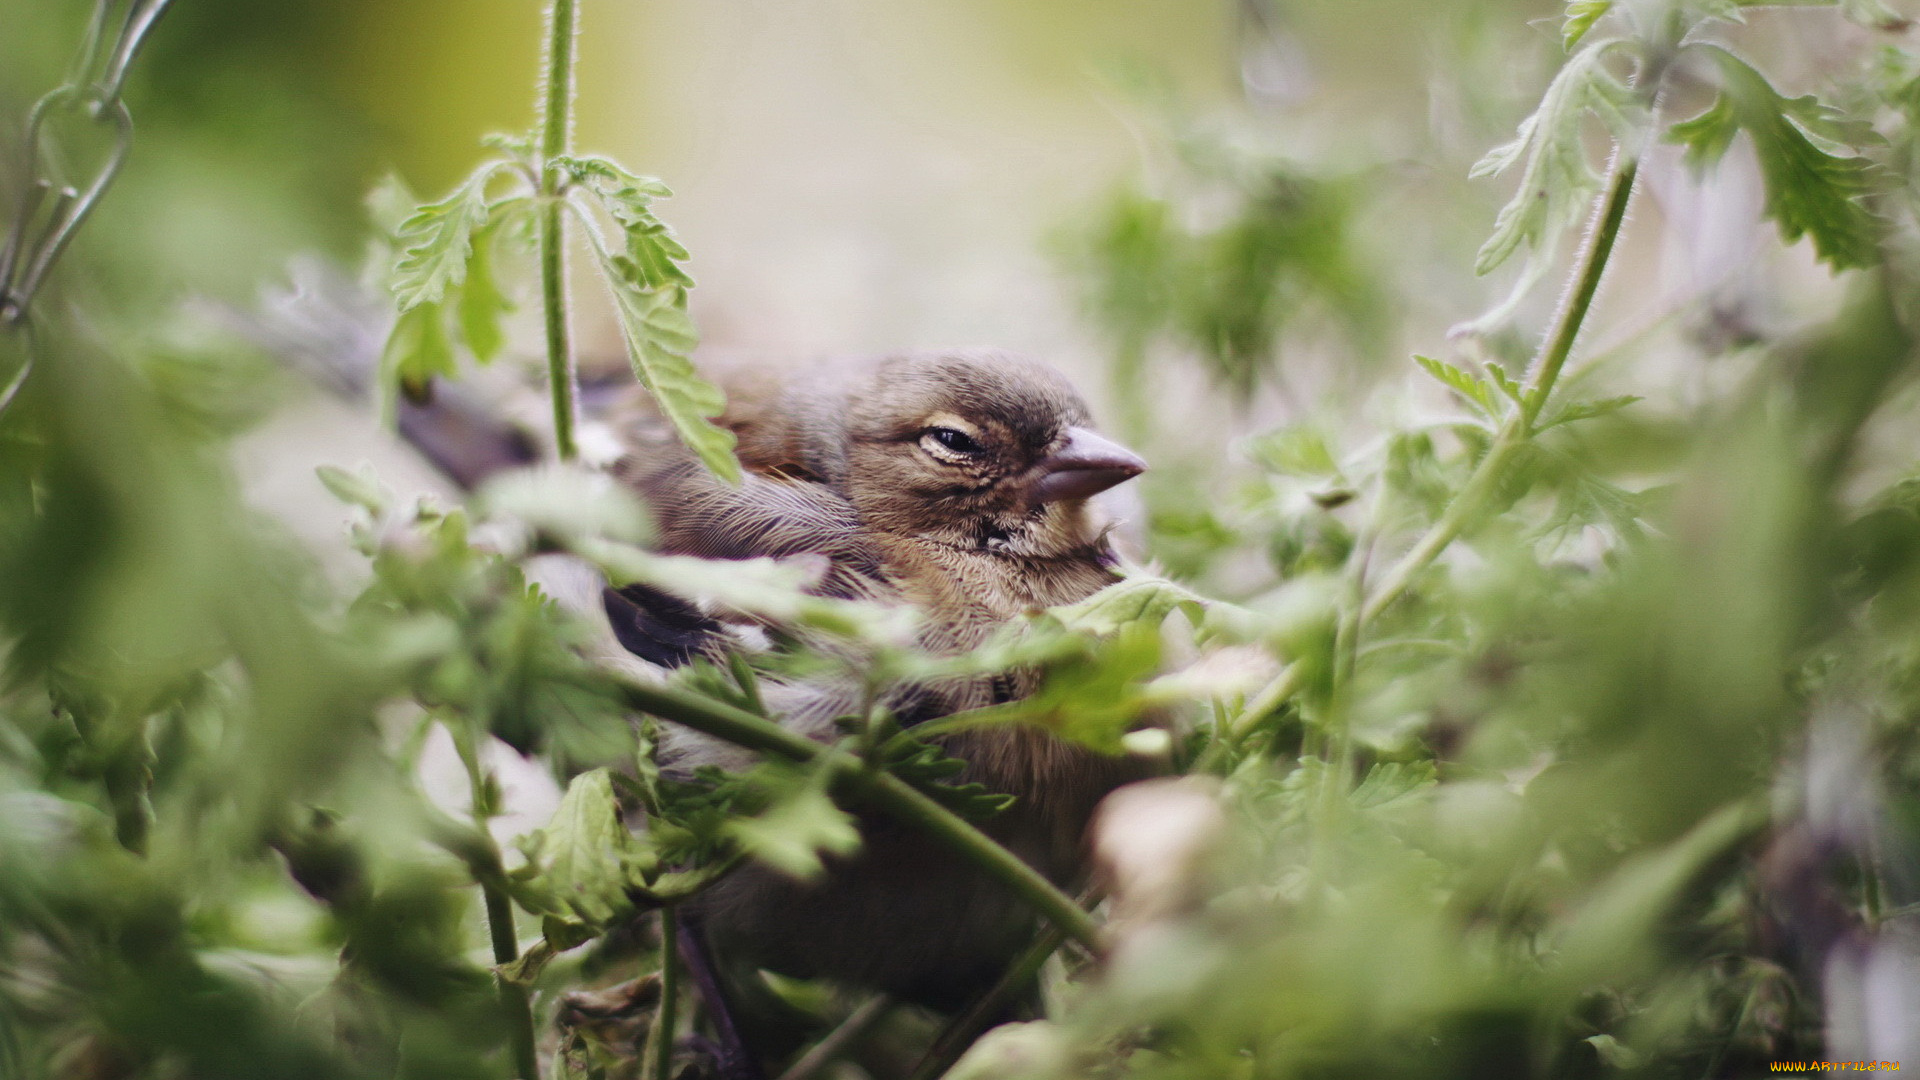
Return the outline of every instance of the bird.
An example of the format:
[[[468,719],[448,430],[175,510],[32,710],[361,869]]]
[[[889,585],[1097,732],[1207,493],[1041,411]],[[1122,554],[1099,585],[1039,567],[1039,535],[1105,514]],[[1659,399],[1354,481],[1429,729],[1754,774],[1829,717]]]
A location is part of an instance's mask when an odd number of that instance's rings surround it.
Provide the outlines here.
[[[920,614],[919,645],[936,654],[963,654],[1030,611],[1080,601],[1119,579],[1109,520],[1094,498],[1146,470],[1142,457],[1096,431],[1086,404],[1063,374],[1037,361],[998,350],[947,350],[776,367],[739,361],[707,365],[729,402],[717,421],[734,432],[746,479],[736,487],[717,479],[643,410],[620,430],[627,449],[613,471],[650,506],[663,552],[725,559],[802,556],[825,560],[820,594],[912,605]],[[682,923],[694,937],[689,954],[724,1001],[714,1002],[754,1063],[733,1066],[741,1077],[796,1047],[796,1033],[773,1018],[755,1025],[751,1013],[777,1014],[758,990],[757,969],[887,994],[896,1001],[952,1011],[987,989],[1031,936],[1034,916],[1012,892],[908,826],[863,812],[859,853],[827,859],[825,876],[807,882],[749,863],[683,906]],[[956,732],[933,740],[965,765],[955,782],[979,783],[1016,800],[982,828],[1052,881],[1067,887],[1083,876],[1082,833],[1102,796],[1149,771],[1139,760],[1100,754],[1031,727],[1011,725]],[[666,591],[642,586],[606,591],[606,613],[623,645],[643,658],[672,667],[726,648],[717,620]],[[1015,699],[1035,690],[1034,674],[1016,672],[892,688],[885,700],[903,726]],[[769,685],[765,705],[778,722],[824,742],[839,736],[833,718],[860,711],[860,688],[848,680]],[[743,761],[711,740],[682,736],[671,751],[677,769]]]

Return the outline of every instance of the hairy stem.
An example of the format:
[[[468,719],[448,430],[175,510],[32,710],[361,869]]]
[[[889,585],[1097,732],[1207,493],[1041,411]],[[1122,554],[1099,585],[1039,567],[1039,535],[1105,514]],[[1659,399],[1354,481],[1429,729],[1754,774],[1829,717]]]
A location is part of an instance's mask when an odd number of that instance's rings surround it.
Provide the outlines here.
[[[868,769],[859,759],[836,754],[828,767],[833,769],[835,790],[855,794],[904,822],[928,832],[1016,892],[1055,926],[1096,952],[1102,948],[1101,934],[1089,914],[1025,862],[929,797],[890,774]],[[622,677],[619,684],[630,706],[755,751],[804,764],[819,764],[829,748],[744,710],[673,687],[650,684]]]
[[[576,0],[555,0],[549,11],[548,35],[537,168],[541,197],[538,242],[546,342],[556,450],[561,460],[573,460],[577,452],[574,437],[574,374],[566,300],[565,234],[561,202],[561,180],[551,161],[568,152],[571,135],[577,19]]]
[[[1356,630],[1368,624],[1407,591],[1413,581],[1470,525],[1505,479],[1510,464],[1534,432],[1534,426],[1559,379],[1591,307],[1620,232],[1637,175],[1638,158],[1619,149],[1601,202],[1599,217],[1580,257],[1578,276],[1562,304],[1535,363],[1523,397],[1526,403],[1504,426],[1459,493],[1417,543],[1390,568],[1360,608]],[[1226,728],[1235,739],[1301,689],[1307,674],[1302,664],[1289,665],[1242,708]],[[1211,746],[1202,761],[1210,766],[1218,756]]]
[[[1507,477],[1509,465],[1534,434],[1534,425],[1550,397],[1592,305],[1624,220],[1637,174],[1638,158],[1617,150],[1598,220],[1582,252],[1574,286],[1565,297],[1533,368],[1521,406],[1507,422],[1462,489],[1424,536],[1392,567],[1360,611],[1362,624],[1370,622],[1402,595],[1413,582],[1479,514]]]

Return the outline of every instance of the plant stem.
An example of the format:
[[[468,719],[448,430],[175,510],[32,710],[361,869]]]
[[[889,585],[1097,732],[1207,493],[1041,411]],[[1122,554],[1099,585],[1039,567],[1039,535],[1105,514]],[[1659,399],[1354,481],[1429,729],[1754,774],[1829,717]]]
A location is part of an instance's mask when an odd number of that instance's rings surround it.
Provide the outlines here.
[[[876,994],[861,1004],[848,1017],[782,1074],[777,1080],[812,1080],[837,1059],[855,1042],[885,1017],[893,1002],[886,994]]]
[[[1103,948],[1097,924],[1074,901],[1026,863],[926,795],[888,773],[868,769],[858,758],[835,754],[826,767],[833,769],[835,790],[852,791],[902,821],[930,833],[1012,889],[1055,926],[1097,953]],[[821,764],[829,748],[736,707],[673,687],[647,683],[615,675],[629,706],[749,749],[805,764]]]
[[[499,1001],[507,1017],[509,1041],[518,1080],[539,1080],[531,1005],[527,988],[496,972],[495,979]],[[494,885],[482,882],[495,965],[510,964],[519,958],[513,925],[511,900]]]
[[[667,1080],[670,1075],[676,1019],[675,1015],[678,990],[678,972],[677,957],[679,926],[676,907],[669,905],[661,908],[660,915],[661,923],[660,997],[648,1038],[648,1055],[643,1075],[648,1080]]]
[[[1436,559],[1471,522],[1504,480],[1509,464],[1534,432],[1533,427],[1559,378],[1593,302],[1624,221],[1637,173],[1638,159],[1618,149],[1602,200],[1599,218],[1582,253],[1577,280],[1557,312],[1555,322],[1533,367],[1528,387],[1522,396],[1527,403],[1509,419],[1466,483],[1438,519],[1420,539],[1383,577],[1381,583],[1359,610],[1358,628],[1363,628],[1408,590],[1414,578]],[[1227,727],[1236,738],[1299,691],[1307,673],[1299,662],[1290,664],[1251,700]],[[1210,746],[1207,758],[1215,757]]]
[[[501,864],[499,849],[485,823],[491,811],[488,777],[479,757],[479,747],[470,730],[452,723],[446,726],[468,775],[474,829],[460,847],[482,891],[495,967],[501,968],[519,959],[512,903],[498,881]],[[509,1041],[517,1080],[539,1080],[531,1004],[526,988],[495,970],[496,992],[508,1024]]]
[[[541,200],[538,241],[550,389],[554,418],[554,436],[557,453],[562,460],[572,460],[577,454],[574,437],[574,374],[566,301],[566,269],[561,180],[551,161],[569,151],[575,85],[574,77],[577,18],[576,0],[555,0],[549,10],[548,34],[540,140],[537,163]]]
[[[1570,354],[1594,300],[1622,226],[1637,174],[1638,158],[1616,148],[1616,158],[1603,199],[1601,215],[1583,253],[1580,274],[1573,291],[1564,300],[1524,398],[1523,412],[1525,433],[1529,436]]]
[[[1504,481],[1511,461],[1534,434],[1534,427],[1568,359],[1593,302],[1622,225],[1637,174],[1638,158],[1617,150],[1598,220],[1586,243],[1575,284],[1562,303],[1522,397],[1525,403],[1509,419],[1462,489],[1424,536],[1392,567],[1360,612],[1362,625],[1371,621],[1402,595],[1411,584],[1477,516]]]

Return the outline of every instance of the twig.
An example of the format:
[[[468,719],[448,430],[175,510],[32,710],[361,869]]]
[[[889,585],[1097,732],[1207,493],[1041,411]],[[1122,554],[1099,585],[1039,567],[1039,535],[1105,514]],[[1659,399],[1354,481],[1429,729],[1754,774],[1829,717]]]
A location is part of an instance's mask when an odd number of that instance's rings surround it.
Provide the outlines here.
[[[778,1080],[810,1080],[829,1064],[841,1057],[848,1047],[869,1031],[892,1008],[893,1002],[886,994],[876,994],[860,1005],[838,1026],[779,1076]]]
[[[1054,925],[1095,952],[1102,951],[1102,934],[1088,913],[1025,862],[926,795],[888,773],[871,770],[857,759],[846,755],[837,755],[823,765],[833,771],[835,789],[855,793],[906,823],[923,829],[1011,888]],[[822,765],[829,748],[736,707],[673,687],[647,683],[615,674],[616,679],[630,706],[741,746],[803,764]]]

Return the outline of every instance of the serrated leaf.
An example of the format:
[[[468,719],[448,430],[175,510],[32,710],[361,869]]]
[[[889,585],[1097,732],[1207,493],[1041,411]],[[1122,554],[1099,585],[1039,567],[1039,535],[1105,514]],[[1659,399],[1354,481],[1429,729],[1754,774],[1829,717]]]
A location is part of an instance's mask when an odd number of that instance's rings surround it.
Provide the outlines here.
[[[1524,406],[1526,402],[1526,393],[1518,381],[1512,378],[1500,363],[1489,361],[1485,365],[1492,383],[1499,391],[1515,404]]]
[[[966,763],[949,755],[939,746],[919,741],[908,735],[901,735],[887,745],[887,771],[920,790],[947,808],[971,821],[983,821],[1001,813],[1018,800],[1015,796],[993,791],[982,783],[953,784],[950,779],[965,769]]]
[[[1665,134],[1666,141],[1686,145],[1685,162],[1694,170],[1703,170],[1716,164],[1724,156],[1739,128],[1732,106],[1725,95],[1719,95],[1708,109],[1695,117],[1673,124]]]
[[[735,435],[711,421],[725,410],[725,397],[718,388],[701,377],[686,354],[698,340],[690,320],[680,305],[683,294],[643,292],[613,264],[606,268],[634,374],[682,439],[712,472],[729,482],[739,483],[743,473],[734,452]]]
[[[513,305],[500,290],[492,271],[491,243],[495,230],[490,227],[479,232],[473,237],[471,255],[467,264],[466,279],[458,290],[457,312],[463,341],[478,362],[487,363],[496,357],[504,343],[504,334],[500,325],[502,317],[513,309]]]
[[[635,174],[604,157],[564,158],[561,165],[568,170],[573,181],[599,205],[619,226],[625,242],[626,273],[644,289],[691,288],[695,282],[679,264],[690,256],[652,209],[653,200],[672,196],[671,190],[657,179]]]
[[[1604,399],[1572,402],[1559,409],[1550,417],[1537,425],[1536,430],[1543,431],[1553,427],[1613,413],[1643,399],[1636,395],[1623,395]]]
[[[1635,92],[1604,67],[1605,54],[1622,42],[1612,39],[1591,43],[1572,56],[1553,79],[1536,111],[1520,124],[1515,140],[1490,151],[1469,173],[1476,178],[1499,175],[1525,159],[1517,192],[1497,216],[1493,233],[1476,256],[1475,273],[1486,274],[1507,260],[1524,243],[1538,245],[1547,232],[1564,228],[1578,219],[1588,198],[1599,188],[1599,178],[1587,162],[1580,128],[1588,113],[1599,117],[1616,137],[1624,137],[1636,124],[1641,108]]]
[[[1613,7],[1613,0],[1570,0],[1566,8],[1563,26],[1563,47],[1570,52],[1578,45],[1595,23]]]
[[[536,855],[541,868],[535,880],[560,908],[592,926],[604,926],[630,909],[627,892],[658,865],[652,848],[625,827],[608,772],[604,767],[574,777],[548,825],[527,842],[531,862]]]
[[[1430,357],[1416,354],[1414,358],[1417,364],[1432,377],[1454,391],[1479,411],[1490,418],[1496,418],[1499,411],[1493,395],[1485,382],[1450,364]]]
[[[398,236],[401,252],[392,280],[392,289],[403,313],[424,304],[438,303],[466,280],[475,233],[486,225],[490,211],[485,192],[488,183],[504,163],[490,160],[442,201],[421,206],[399,227]]]
[[[1383,762],[1374,765],[1348,798],[1357,809],[1375,810],[1437,785],[1437,774],[1434,762],[1422,760],[1411,762]]]
[[[1749,133],[1767,189],[1765,214],[1775,221],[1787,243],[1809,236],[1819,258],[1837,270],[1871,265],[1878,259],[1879,224],[1859,197],[1871,189],[1872,162],[1860,155],[1845,153],[1845,147],[1870,135],[1812,96],[1790,99],[1779,94],[1757,70],[1723,47],[1701,43],[1720,69],[1723,94],[1710,113],[1686,122],[1686,132],[1707,155],[1717,139],[1723,152],[1729,123]]]
[[[859,850],[861,838],[851,816],[841,809],[817,786],[810,783],[796,786],[758,816],[728,821],[723,831],[749,855],[795,878],[806,880],[818,878],[824,871],[821,852],[847,857]]]

